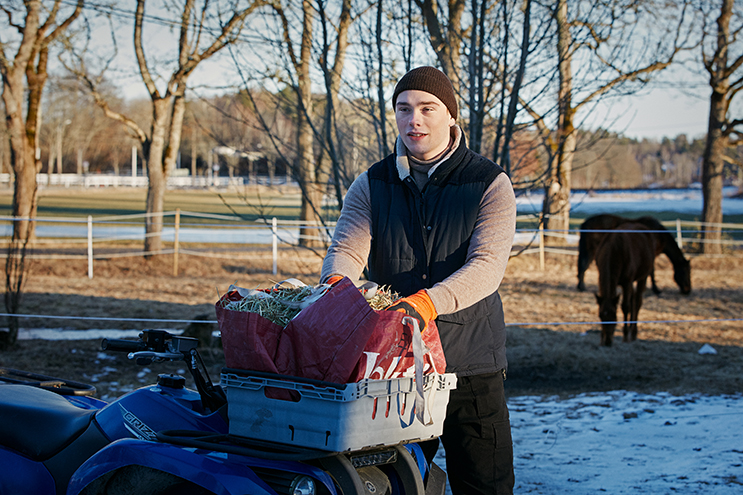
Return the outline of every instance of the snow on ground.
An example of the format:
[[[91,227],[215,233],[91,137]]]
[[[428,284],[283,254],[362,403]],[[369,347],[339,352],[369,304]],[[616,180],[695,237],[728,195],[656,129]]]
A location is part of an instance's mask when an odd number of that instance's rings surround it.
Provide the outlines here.
[[[516,482],[514,493],[547,495],[560,494],[583,495],[600,493],[615,494],[743,494],[743,395],[729,396],[675,396],[664,393],[649,395],[623,391],[603,393],[589,393],[566,399],[527,396],[510,398],[509,405],[514,446],[514,459]],[[444,454],[440,451],[437,463],[444,468]]]
[[[701,189],[691,188],[689,189],[660,189],[601,191],[573,191],[570,198],[571,213],[576,214],[590,215],[607,212],[616,212],[621,215],[631,216],[633,212],[674,212],[688,214],[699,214],[702,210],[703,199]],[[530,191],[517,197],[517,207],[519,214],[537,213],[542,211],[543,193]],[[731,197],[737,192],[737,187],[723,187],[722,207],[726,215],[736,215],[743,214],[743,199]]]
[[[19,328],[18,340],[31,340],[35,339],[46,340],[101,340],[105,338],[114,339],[136,339],[142,330],[130,329],[99,329],[75,330],[60,328]],[[183,329],[167,329],[167,331],[173,334],[178,334],[182,333]]]
[[[703,493],[726,494],[743,494],[743,396],[688,396],[678,397],[667,394],[644,395],[630,392],[617,391],[606,393],[585,394],[566,400],[553,398],[519,397],[510,401],[517,493],[551,494],[555,493],[590,494],[596,493],[627,494]]]

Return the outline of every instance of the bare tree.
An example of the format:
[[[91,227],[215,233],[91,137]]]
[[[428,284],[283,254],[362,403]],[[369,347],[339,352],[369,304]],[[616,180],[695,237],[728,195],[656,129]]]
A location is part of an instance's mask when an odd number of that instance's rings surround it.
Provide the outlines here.
[[[447,12],[440,13],[439,2],[435,0],[415,0],[421,11],[428,33],[429,41],[444,72],[451,79],[456,94],[460,94],[461,78],[461,71],[462,41],[467,34],[462,26],[462,19],[465,12],[466,0],[447,0]]]
[[[613,93],[632,94],[649,82],[652,75],[668,67],[680,52],[691,47],[685,27],[687,1],[679,2],[678,11],[658,7],[653,1],[620,0],[596,3],[588,7],[581,2],[569,0],[557,0],[552,11],[556,30],[557,84],[556,126],[554,131],[545,124],[543,114],[536,121],[549,156],[549,163],[544,187],[545,193],[543,211],[546,226],[553,230],[569,231],[569,219],[572,165],[576,146],[576,114],[601,98]],[[639,31],[638,26],[649,28]]]
[[[134,49],[140,74],[151,101],[152,118],[149,129],[145,131],[135,120],[113,109],[99,91],[99,86],[103,78],[103,73],[95,77],[87,69],[83,54],[78,54],[74,63],[67,65],[86,85],[106,115],[120,122],[128,128],[141,143],[146,161],[149,183],[146,203],[147,217],[145,227],[145,256],[158,253],[162,249],[163,206],[167,177],[175,167],[180,145],[189,78],[200,64],[237,40],[249,16],[258,9],[266,4],[265,0],[250,0],[243,6],[204,1],[200,7],[195,0],[186,0],[183,4],[178,18],[173,21],[179,31],[177,54],[175,66],[166,80],[164,91],[157,87],[154,65],[145,54],[144,32],[146,0],[138,0],[133,18],[134,28]],[[211,19],[219,19],[219,26],[209,25]]]
[[[335,34],[335,42],[329,39],[330,23],[328,18],[324,0],[319,0],[318,9],[322,31],[322,43],[319,60],[325,86],[326,102],[323,137],[324,148],[332,164],[332,179],[338,204],[342,206],[344,192],[342,187],[343,158],[344,138],[338,131],[337,120],[337,115],[340,109],[339,100],[339,92],[348,44],[348,33],[352,21],[351,10],[352,0],[343,0],[341,4],[341,10]],[[331,45],[336,46],[332,66],[330,66],[331,50]]]
[[[36,156],[36,151],[39,146],[38,138],[42,120],[41,108],[42,96],[48,76],[47,68],[50,46],[80,15],[84,1],[79,0],[70,11],[65,8],[68,4],[59,0],[52,2],[33,0],[25,2],[23,11],[16,9],[16,2],[4,2],[0,5],[7,18],[8,29],[2,36],[10,35],[11,39],[0,41],[0,71],[3,81],[3,99],[11,156],[11,162],[15,178],[13,215],[24,219],[14,223],[13,239],[27,240],[33,236],[33,225],[28,219],[35,217],[37,205],[36,198],[37,191],[36,174],[41,168],[41,162]],[[18,34],[18,40],[12,40],[12,30]]]
[[[41,161],[38,156],[40,127],[42,122],[41,105],[43,91],[48,75],[47,70],[50,46],[81,15],[83,0],[70,7],[60,0],[52,2],[30,0],[24,2],[22,11],[15,2],[1,2],[0,7],[6,16],[8,29],[4,29],[0,44],[0,71],[3,83],[3,99],[10,153],[10,161],[15,178],[13,202],[13,216],[19,219],[13,222],[13,232],[9,245],[6,261],[6,281],[5,302],[7,313],[14,314],[19,309],[27,268],[26,249],[34,234],[33,220],[37,212],[37,189],[36,174],[41,170]],[[9,333],[0,333],[0,347],[12,345],[17,338],[18,326],[17,318],[9,317]]]
[[[743,134],[743,119],[731,117],[730,107],[733,100],[743,87],[743,56],[740,36],[743,30],[743,16],[739,4],[736,12],[734,0],[722,0],[718,2],[700,2],[699,7],[705,21],[703,25],[702,62],[709,75],[711,90],[707,137],[702,164],[702,184],[703,198],[702,221],[708,224],[704,228],[702,250],[706,253],[721,253],[721,224],[723,220],[722,201],[723,172],[727,150],[732,146],[740,145]],[[716,19],[716,30],[707,29],[707,19],[711,18],[713,9],[719,9]]]
[[[290,19],[293,14],[289,2],[277,1],[271,4],[279,19],[282,31],[283,47],[289,60],[288,74],[290,85],[296,94],[296,155],[295,174],[302,192],[302,198],[300,210],[300,221],[307,224],[300,229],[300,245],[309,246],[320,245],[321,234],[319,228],[312,225],[320,224],[321,218],[318,209],[322,200],[323,192],[318,180],[313,148],[314,136],[311,119],[313,111],[311,69],[314,20],[315,11],[310,0],[301,0],[301,16],[298,51],[293,38],[294,31]]]

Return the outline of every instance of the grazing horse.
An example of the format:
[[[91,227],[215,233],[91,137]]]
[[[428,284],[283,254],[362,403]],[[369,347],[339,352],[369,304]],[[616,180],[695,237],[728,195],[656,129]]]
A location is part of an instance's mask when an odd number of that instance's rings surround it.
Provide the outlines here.
[[[617,285],[622,288],[622,310],[624,315],[623,340],[628,343],[637,339],[637,321],[648,276],[652,273],[656,254],[655,237],[649,232],[640,232],[649,230],[645,225],[635,222],[629,222],[618,225],[616,231],[605,234],[596,251],[596,262],[599,273],[599,290],[596,296],[599,307],[599,316],[602,322],[601,345],[611,346],[616,325],[618,300]]]
[[[671,233],[655,218],[648,216],[635,219],[627,219],[613,214],[600,214],[586,219],[580,226],[580,231],[578,265],[578,291],[585,291],[584,274],[594,258],[596,250],[607,230],[612,230],[622,223],[631,222],[642,224],[650,230],[655,239],[656,257],[662,253],[666,255],[672,263],[674,268],[674,279],[683,295],[691,293],[691,270],[690,263],[685,257]],[[660,291],[655,283],[654,271],[650,274],[653,293],[657,295]]]

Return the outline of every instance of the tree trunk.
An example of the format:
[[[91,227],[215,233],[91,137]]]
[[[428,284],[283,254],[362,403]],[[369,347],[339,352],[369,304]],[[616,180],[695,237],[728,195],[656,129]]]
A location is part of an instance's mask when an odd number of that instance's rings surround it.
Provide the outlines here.
[[[166,177],[164,171],[164,159],[168,117],[167,111],[169,101],[165,99],[158,99],[153,101],[153,121],[151,127],[151,137],[146,146],[145,155],[147,159],[148,189],[146,203],[146,210],[148,214],[145,221],[145,238],[144,251],[146,257],[159,253],[162,249],[162,237],[163,219],[162,215],[163,211]]]
[[[15,178],[14,187],[13,210],[13,216],[23,218],[14,222],[12,236],[13,240],[25,240],[33,237],[34,224],[27,219],[35,217],[37,206],[36,196],[37,192],[36,174],[42,163],[35,160],[34,141],[30,141],[24,123],[22,105],[24,93],[22,78],[20,84],[5,85],[3,96],[6,109],[6,121],[11,159],[11,164]],[[19,101],[16,100],[15,95],[20,95]]]
[[[555,16],[558,30],[558,38],[557,42],[558,56],[559,87],[558,94],[558,123],[556,148],[545,187],[545,195],[543,209],[545,228],[552,230],[562,231],[566,234],[569,229],[571,181],[572,165],[576,144],[574,129],[574,110],[572,106],[572,71],[571,64],[572,60],[571,51],[572,40],[569,23],[567,17],[567,0],[558,0]],[[555,244],[564,244],[564,237],[550,237],[548,243]]]
[[[729,134],[724,128],[728,126],[727,115],[730,103],[730,97],[735,93],[731,91],[730,78],[731,70],[728,66],[728,58],[730,39],[730,21],[732,14],[733,0],[723,0],[720,15],[717,20],[717,50],[707,65],[712,89],[707,137],[702,166],[702,184],[703,200],[702,221],[710,225],[703,225],[702,244],[702,252],[712,254],[722,253],[721,236],[721,224],[723,220],[722,198],[724,155],[729,143]]]
[[[454,88],[455,94],[460,95],[461,79],[458,74],[461,66],[461,58],[460,49],[464,34],[461,28],[461,23],[466,4],[464,0],[448,0],[448,17],[444,32],[438,16],[438,3],[434,0],[424,0],[418,2],[429,36],[430,43],[444,72],[450,79]]]
[[[320,231],[315,225],[319,224],[321,203],[323,194],[322,189],[317,182],[313,149],[313,133],[309,120],[312,113],[312,103],[310,71],[312,32],[312,6],[308,0],[303,0],[303,25],[300,63],[297,72],[298,85],[297,90],[298,103],[297,128],[297,176],[302,193],[302,198],[300,212],[300,221],[310,225],[301,227],[299,244],[306,247],[318,247],[322,245]]]
[[[721,242],[721,224],[723,220],[722,197],[724,158],[725,151],[728,146],[728,137],[724,134],[722,129],[727,107],[725,93],[713,91],[710,102],[710,111],[707,138],[702,163],[702,185],[703,199],[702,222],[712,224],[703,226],[702,242],[702,249],[703,253],[718,254],[722,252]]]
[[[13,232],[8,248],[5,270],[6,274],[5,301],[6,309],[9,314],[15,314],[19,308],[28,267],[26,261],[26,248],[34,236],[34,220],[37,212],[37,174],[41,169],[41,161],[37,159],[38,135],[42,120],[41,106],[43,89],[47,78],[48,46],[55,39],[79,16],[82,10],[82,0],[78,0],[76,8],[68,18],[59,24],[56,19],[58,13],[59,1],[45,11],[49,16],[41,23],[42,2],[36,0],[24,1],[26,12],[23,25],[20,29],[22,37],[13,60],[6,58],[6,45],[0,52],[0,72],[2,72],[3,98],[10,151],[11,165],[15,176],[13,204],[13,216],[22,218],[13,222]],[[8,320],[9,333],[0,335],[0,347],[6,347],[13,344],[17,338],[18,318],[11,316]],[[47,35],[45,31],[53,26],[52,32]],[[25,116],[23,109],[24,102],[27,106]]]

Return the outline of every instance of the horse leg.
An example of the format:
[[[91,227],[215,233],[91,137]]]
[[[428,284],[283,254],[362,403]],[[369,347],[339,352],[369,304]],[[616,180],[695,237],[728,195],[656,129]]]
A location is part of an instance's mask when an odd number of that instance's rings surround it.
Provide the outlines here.
[[[578,281],[577,290],[582,292],[586,290],[584,279],[584,275],[594,257],[589,247],[584,234],[579,240],[579,252],[577,265],[578,271]]]
[[[623,336],[623,342],[630,342],[630,337],[631,325],[634,301],[634,295],[633,284],[631,283],[623,285],[622,308],[624,317]]]
[[[654,266],[650,273],[651,285],[652,290],[655,295],[660,295],[661,291],[656,284],[656,282],[654,274]],[[646,283],[643,283],[643,287],[645,287]]]
[[[646,278],[643,278],[637,281],[637,288],[635,292],[635,296],[633,306],[633,314],[632,318],[634,323],[632,325],[630,337],[630,341],[634,341],[637,339],[639,312],[641,308],[643,300],[643,293],[646,287]]]

